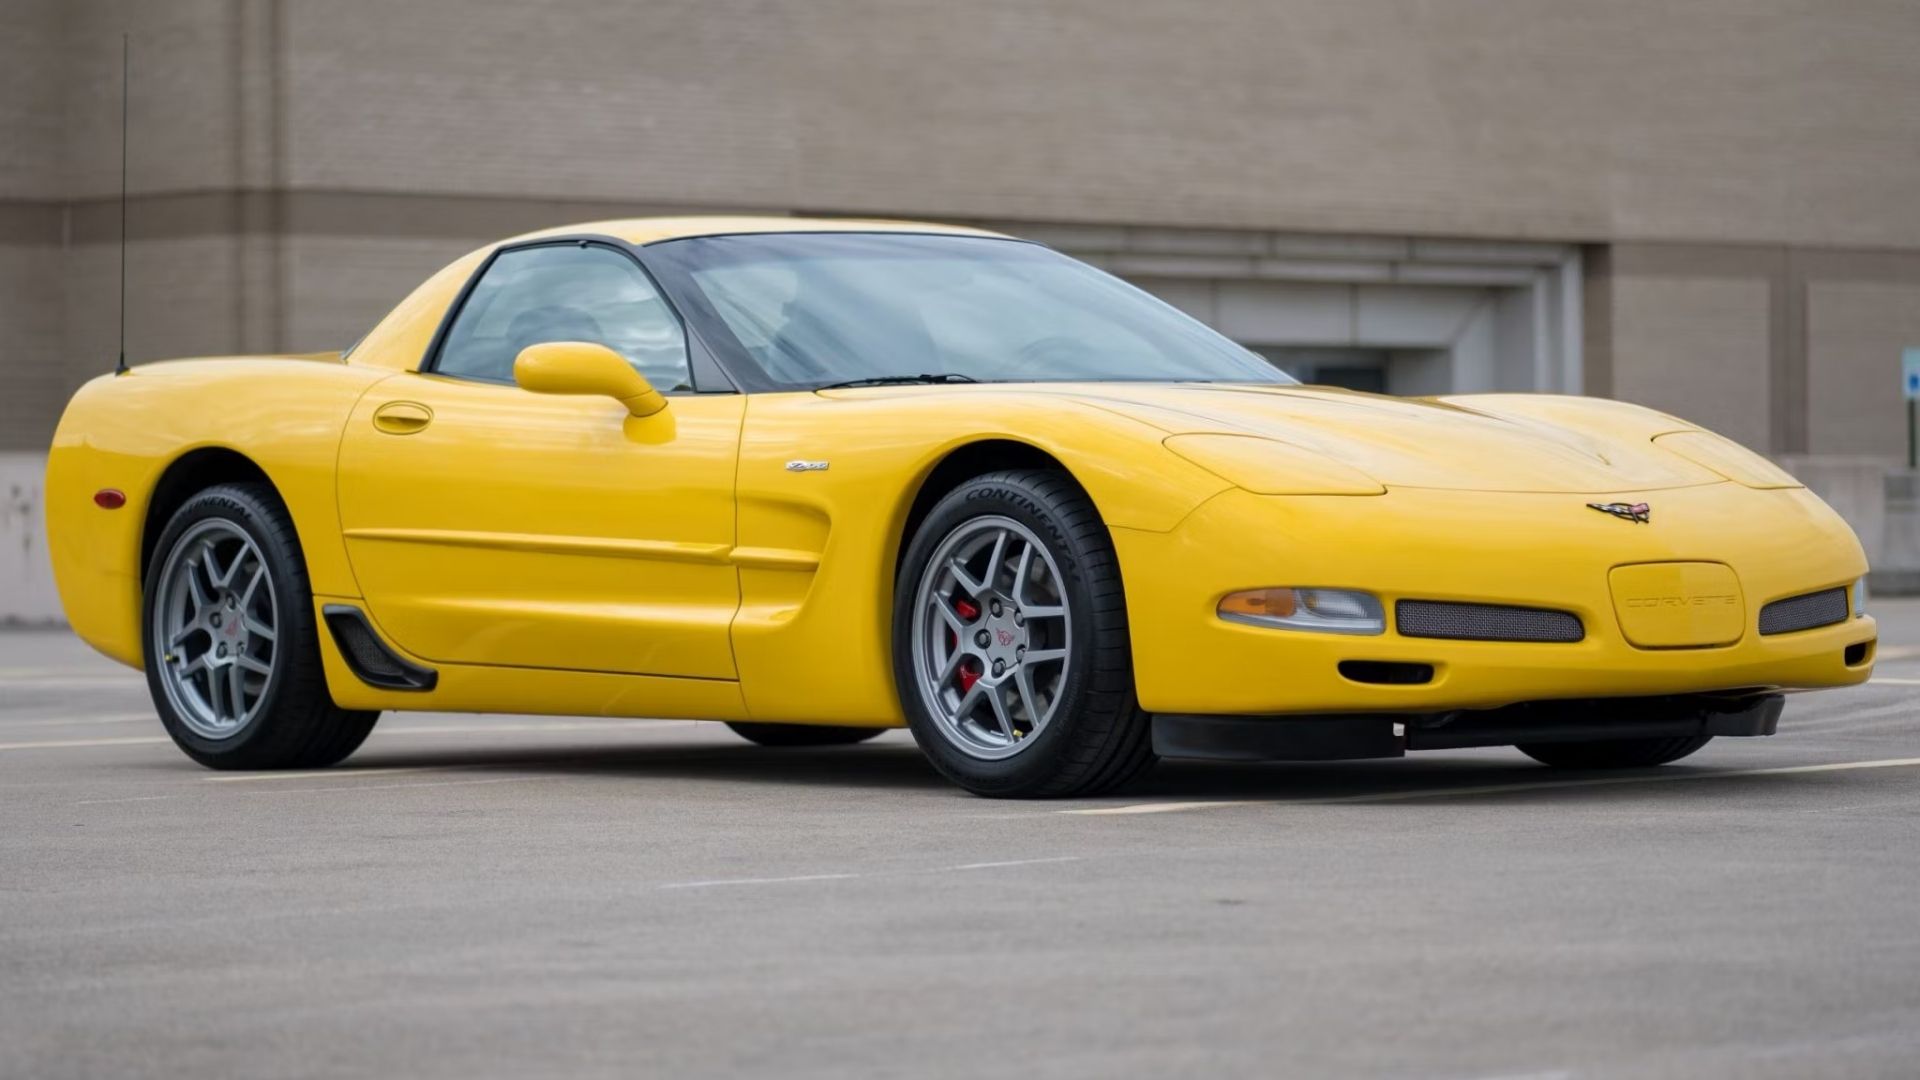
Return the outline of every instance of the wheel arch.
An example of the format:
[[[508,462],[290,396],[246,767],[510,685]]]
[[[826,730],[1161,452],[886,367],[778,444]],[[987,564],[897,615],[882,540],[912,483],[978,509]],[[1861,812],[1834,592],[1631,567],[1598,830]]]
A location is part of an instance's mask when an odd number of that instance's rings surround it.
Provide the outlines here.
[[[134,572],[143,588],[160,536],[178,509],[199,492],[222,483],[264,483],[280,495],[278,488],[264,469],[250,457],[227,446],[201,446],[183,453],[167,465],[156,481],[148,498],[140,534],[139,560]]]
[[[973,440],[951,448],[925,471],[913,489],[895,534],[894,579],[897,583],[908,549],[919,527],[941,498],[970,479],[987,473],[1012,469],[1048,469],[1063,472],[1084,492],[1085,488],[1067,464],[1046,450],[1031,443],[1000,437]]]

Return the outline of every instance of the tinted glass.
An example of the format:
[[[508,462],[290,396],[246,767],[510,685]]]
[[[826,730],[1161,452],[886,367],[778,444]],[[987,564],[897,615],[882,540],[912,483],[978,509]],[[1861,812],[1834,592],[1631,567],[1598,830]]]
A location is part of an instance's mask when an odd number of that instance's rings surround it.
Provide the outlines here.
[[[512,383],[514,359],[527,346],[552,341],[587,341],[605,345],[620,353],[661,392],[690,388],[684,331],[652,283],[629,256],[602,246],[569,244],[516,250],[500,254],[475,286],[448,333],[435,369],[442,374]]]
[[[780,386],[814,387],[852,380],[926,374],[960,375],[980,381],[1180,381],[1289,383],[1295,380],[1182,312],[1118,279],[1036,244],[988,238],[868,233],[789,233],[698,238],[651,245],[647,261],[676,289],[691,293],[683,307],[715,348],[724,348]]]

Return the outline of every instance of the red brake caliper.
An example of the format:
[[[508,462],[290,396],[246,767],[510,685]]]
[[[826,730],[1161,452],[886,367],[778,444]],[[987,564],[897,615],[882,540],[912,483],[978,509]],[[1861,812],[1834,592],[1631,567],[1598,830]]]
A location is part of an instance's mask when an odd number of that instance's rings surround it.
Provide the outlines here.
[[[961,663],[956,670],[956,677],[962,694],[969,692],[982,673],[976,661],[970,658]],[[964,620],[971,621],[979,616],[980,610],[977,605],[965,599],[956,597],[953,602],[954,611]],[[957,647],[959,638],[955,634],[949,647]]]

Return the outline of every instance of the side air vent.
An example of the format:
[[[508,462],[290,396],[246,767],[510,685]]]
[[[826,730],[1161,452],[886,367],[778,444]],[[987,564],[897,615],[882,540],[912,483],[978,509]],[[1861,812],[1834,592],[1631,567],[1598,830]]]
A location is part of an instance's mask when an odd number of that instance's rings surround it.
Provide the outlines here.
[[[437,673],[399,657],[380,640],[359,608],[347,605],[326,605],[323,609],[324,618],[347,665],[362,682],[384,689],[424,691],[433,689],[437,683]]]
[[[1847,589],[1843,586],[1775,601],[1764,605],[1759,616],[1759,632],[1763,635],[1774,635],[1806,630],[1844,622],[1848,617]]]
[[[1514,642],[1573,643],[1584,639],[1584,628],[1579,618],[1571,613],[1557,610],[1512,606],[1403,600],[1396,603],[1396,623],[1399,634],[1406,637],[1439,639]]]

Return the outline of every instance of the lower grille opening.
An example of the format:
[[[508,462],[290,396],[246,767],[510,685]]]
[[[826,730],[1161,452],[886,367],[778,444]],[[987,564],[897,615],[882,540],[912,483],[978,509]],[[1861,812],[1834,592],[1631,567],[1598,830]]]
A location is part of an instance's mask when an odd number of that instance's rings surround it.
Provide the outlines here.
[[[1847,590],[1844,586],[1770,602],[1761,609],[1758,624],[1760,634],[1769,636],[1806,630],[1844,622],[1849,616]]]
[[[1867,663],[1873,656],[1875,642],[1869,641],[1854,644],[1849,646],[1844,650],[1843,659],[1845,666],[1854,667]]]
[[[1354,682],[1385,685],[1419,685],[1431,682],[1434,675],[1434,668],[1430,664],[1406,662],[1365,661],[1349,660],[1338,663],[1338,671],[1344,677]]]
[[[1395,606],[1397,632],[1404,637],[1484,641],[1574,643],[1584,639],[1584,628],[1579,618],[1570,612],[1517,606],[1411,600],[1400,600]]]

